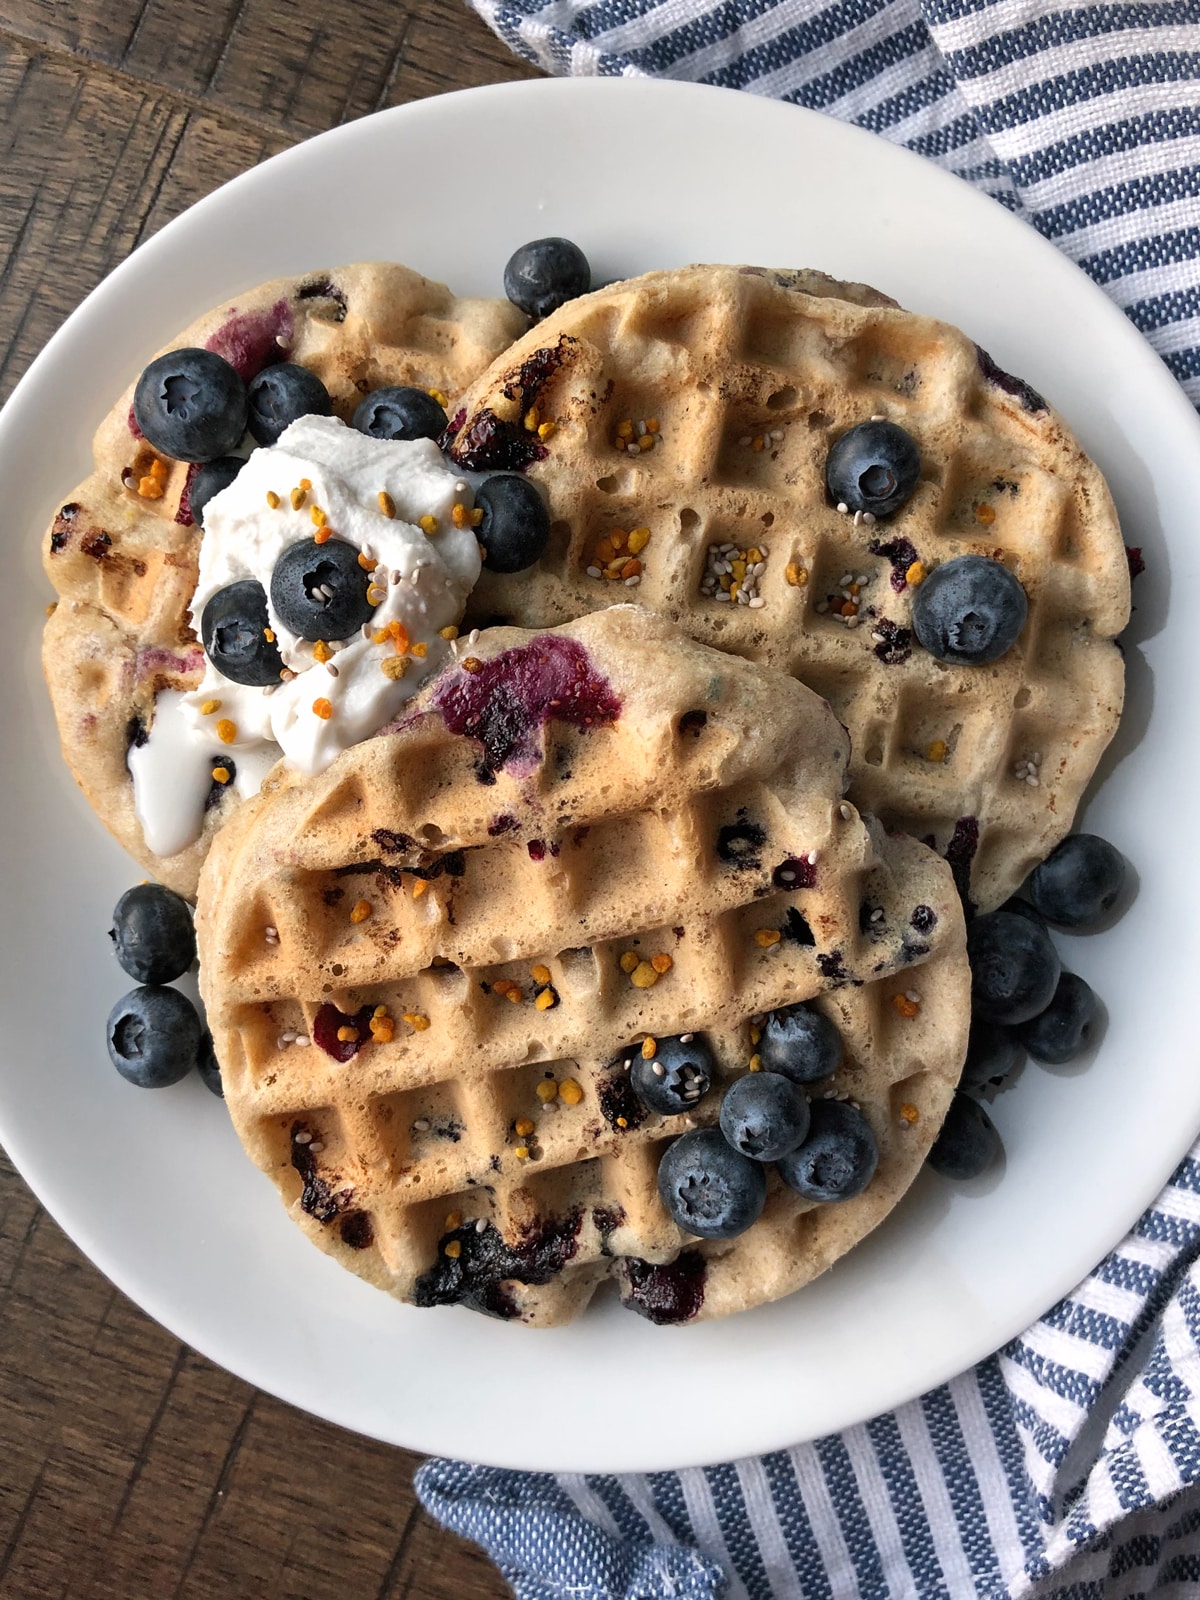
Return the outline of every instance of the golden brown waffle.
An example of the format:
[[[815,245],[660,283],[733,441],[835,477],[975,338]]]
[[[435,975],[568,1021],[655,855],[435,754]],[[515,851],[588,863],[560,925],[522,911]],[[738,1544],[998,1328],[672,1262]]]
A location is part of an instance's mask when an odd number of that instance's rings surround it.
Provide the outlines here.
[[[459,649],[459,663],[427,687],[400,729],[348,749],[315,780],[280,769],[216,837],[201,879],[197,918],[202,986],[230,1110],[242,1141],[309,1236],[354,1272],[416,1304],[454,1302],[544,1325],[572,1318],[607,1276],[656,1321],[722,1315],[786,1294],[816,1275],[885,1216],[916,1174],[946,1110],[964,1054],[970,991],[961,907],[947,865],[913,839],[886,836],[842,800],[848,742],[827,706],[791,678],[701,647],[641,607],[619,606],[542,635],[497,628]],[[812,1091],[854,1099],[880,1141],[879,1172],[858,1199],[815,1207],[784,1187],[772,1169],[764,1217],[738,1240],[703,1244],[685,1237],[660,1205],[655,1173],[666,1142],[689,1126],[715,1123],[723,1084],[747,1070],[763,1012],[809,998],[840,1028],[846,1059],[834,1078]],[[719,1061],[720,1080],[688,1119],[645,1112],[622,1067],[645,1037],[704,1031]]]
[[[790,671],[828,700],[852,736],[850,797],[894,828],[936,841],[981,909],[1001,903],[1064,833],[1121,712],[1124,671],[1113,639],[1129,618],[1129,572],[1112,502],[1101,475],[1039,395],[1000,370],[960,332],[863,290],[808,274],[703,265],[624,281],[570,303],[519,341],[468,391],[451,455],[465,467],[524,467],[548,495],[554,522],[550,548],[536,569],[509,577],[485,572],[471,599],[467,618],[544,627],[635,595],[706,643]],[[939,665],[911,637],[911,584],[936,563],[969,551],[998,558],[1014,570],[1029,595],[1029,622],[1017,646],[986,668]],[[921,448],[921,481],[907,506],[874,526],[828,502],[823,468],[831,442],[852,425],[880,415],[906,428]],[[706,573],[729,587],[743,590],[734,601],[704,592]]]
[[[199,534],[187,505],[188,466],[160,458],[131,426],[132,384],[97,431],[93,448],[95,470],[65,501],[46,536],[43,561],[60,600],[46,627],[43,657],[65,758],[90,803],[125,848],[156,878],[190,897],[212,834],[238,800],[216,785],[202,837],[180,854],[164,859],[148,851],[135,813],[126,757],[130,741],[152,721],[155,696],[162,689],[195,688],[204,662],[187,617],[196,581]],[[401,383],[456,394],[523,330],[527,321],[508,301],[458,299],[446,288],[396,264],[361,264],[271,282],[212,311],[185,329],[169,348],[200,344],[224,354],[247,379],[270,361],[286,357],[314,370],[332,394],[335,413],[348,421],[364,392]]]

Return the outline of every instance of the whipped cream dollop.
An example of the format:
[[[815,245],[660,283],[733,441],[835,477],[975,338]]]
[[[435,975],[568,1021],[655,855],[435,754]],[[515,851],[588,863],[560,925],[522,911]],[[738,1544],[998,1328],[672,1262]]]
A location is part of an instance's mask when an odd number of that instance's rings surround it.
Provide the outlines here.
[[[254,788],[280,755],[306,775],[320,772],[346,747],[371,736],[390,721],[451,654],[442,630],[458,623],[482,563],[472,520],[473,494],[469,478],[451,467],[433,440],[377,440],[331,417],[306,416],[289,425],[275,445],[253,451],[233,483],[207,502],[191,621],[198,636],[205,605],[220,589],[248,578],[259,581],[267,595],[268,617],[287,674],[264,688],[233,683],[208,660],[200,687],[183,695],[160,726],[161,694],[148,744],[169,740],[181,757],[180,741],[189,736],[202,761],[179,760],[178,826],[155,832],[198,837],[215,765],[233,765],[239,793],[254,773]],[[372,618],[351,639],[308,642],[288,629],[270,603],[271,578],[278,559],[288,547],[315,535],[314,506],[333,538],[349,544],[370,562],[371,597],[379,596]],[[131,764],[139,820],[148,824],[138,769],[166,770],[145,748]]]

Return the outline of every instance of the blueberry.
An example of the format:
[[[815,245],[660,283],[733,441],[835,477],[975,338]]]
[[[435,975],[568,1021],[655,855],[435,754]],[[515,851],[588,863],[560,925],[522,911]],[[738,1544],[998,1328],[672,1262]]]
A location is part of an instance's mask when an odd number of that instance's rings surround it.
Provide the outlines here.
[[[110,1058],[123,1077],[139,1087],[163,1087],[181,1080],[196,1064],[201,1035],[200,1019],[191,1001],[177,989],[152,985],[134,989],[119,1000],[110,1013],[107,1025],[107,1039]]]
[[[1096,1017],[1098,1007],[1095,994],[1085,980],[1065,970],[1060,977],[1052,999],[1046,1009],[1018,1029],[1018,1036],[1030,1055],[1040,1062],[1058,1065],[1074,1059],[1085,1048],[1090,1027]]]
[[[1043,925],[1045,920],[1030,902],[1014,895],[997,909],[1016,915],[1021,916]]]
[[[711,1085],[715,1066],[712,1050],[702,1035],[692,1034],[685,1043],[676,1036],[656,1039],[654,1057],[646,1059],[640,1049],[633,1055],[629,1081],[638,1097],[647,1107],[664,1115],[676,1114],[693,1108],[708,1091]]]
[[[589,291],[591,284],[590,264],[581,249],[571,241],[557,236],[533,241],[522,246],[511,256],[504,269],[504,291],[509,300],[533,319],[539,320],[549,315],[564,303]]]
[[[1002,910],[975,918],[968,929],[967,948],[972,974],[972,1019],[1013,1026],[1032,1019],[1049,1005],[1059,979],[1062,964],[1044,926],[1032,919]]]
[[[841,1058],[841,1040],[836,1028],[827,1017],[800,1004],[772,1011],[765,1022],[757,1049],[763,1070],[781,1074],[799,1084],[812,1083],[835,1073]]]
[[[374,614],[367,596],[368,574],[358,562],[358,550],[345,542],[331,539],[322,545],[308,539],[289,546],[277,561],[271,580],[271,604],[280,621],[295,634],[310,641],[348,639]]]
[[[961,1087],[979,1089],[988,1084],[1003,1081],[1017,1068],[1022,1056],[1022,1046],[1014,1032],[997,1024],[976,1020],[971,1025],[967,1053],[961,1076]]]
[[[206,653],[213,666],[233,682],[253,687],[279,683],[283,664],[277,644],[266,637],[269,627],[265,590],[256,579],[244,579],[229,585],[215,593],[205,605],[201,619],[201,638]]]
[[[476,533],[487,554],[483,564],[488,570],[509,573],[525,569],[535,563],[545,551],[549,540],[550,522],[549,512],[537,488],[518,473],[498,473],[489,477],[476,493],[475,502],[483,517]]]
[[[1049,922],[1064,928],[1085,930],[1100,922],[1120,896],[1125,883],[1126,863],[1121,853],[1105,840],[1092,834],[1081,833],[1066,837],[1030,876],[1026,889],[1035,907]]]
[[[210,1030],[205,1030],[201,1039],[197,1059],[197,1070],[206,1088],[217,1097],[224,1098],[224,1093],[220,1067],[216,1057],[214,1044]]]
[[[927,1157],[929,1165],[943,1177],[959,1180],[967,1180],[980,1175],[996,1161],[1002,1150],[999,1134],[983,1106],[969,1095],[956,1091],[940,1131]]]
[[[438,439],[448,426],[448,419],[444,408],[425,390],[409,386],[398,386],[376,390],[366,396],[356,408],[353,419],[354,428],[376,439],[395,440]]]
[[[795,1148],[805,1138],[810,1122],[809,1102],[802,1089],[790,1079],[776,1073],[760,1072],[748,1074],[731,1085],[723,1098],[720,1113],[720,1129],[728,1143],[744,1155],[761,1162],[772,1162]]]
[[[142,373],[135,388],[134,413],[141,432],[154,448],[175,459],[192,462],[207,462],[231,452],[246,432],[248,402],[245,387],[237,371],[222,357],[204,349],[186,348],[155,358]]]
[[[889,421],[871,421],[855,426],[837,439],[830,449],[826,463],[826,485],[835,504],[843,504],[852,512],[869,512],[877,517],[890,515],[906,503],[916,486],[920,471],[920,455],[915,440],[903,429]]]
[[[204,527],[204,511],[209,500],[222,491],[232,483],[245,463],[240,457],[226,455],[218,457],[200,467],[191,482],[188,493],[188,499],[193,522],[200,527]]]
[[[684,1231],[705,1239],[734,1238],[752,1225],[762,1212],[766,1195],[766,1176],[763,1166],[734,1150],[715,1128],[687,1132],[667,1146],[658,1170],[658,1189],[668,1213]]]
[[[912,602],[912,623],[919,642],[937,660],[957,665],[984,665],[999,659],[1014,645],[1025,624],[1028,607],[1025,592],[1017,578],[1002,563],[977,555],[963,555],[940,564],[916,589]]]
[[[865,1190],[879,1163],[876,1137],[862,1114],[846,1102],[820,1100],[812,1104],[809,1131],[801,1144],[777,1162],[778,1171],[785,1182],[805,1198],[820,1202],[834,1202],[852,1198]]]
[[[269,446],[275,444],[284,430],[294,421],[305,415],[331,416],[332,399],[323,382],[313,373],[298,363],[283,362],[263,369],[247,386],[249,431],[260,445]]]
[[[196,939],[190,907],[181,896],[160,885],[147,883],[136,886],[124,893],[116,904],[110,935],[120,967],[140,984],[162,985],[180,977],[196,959]]]

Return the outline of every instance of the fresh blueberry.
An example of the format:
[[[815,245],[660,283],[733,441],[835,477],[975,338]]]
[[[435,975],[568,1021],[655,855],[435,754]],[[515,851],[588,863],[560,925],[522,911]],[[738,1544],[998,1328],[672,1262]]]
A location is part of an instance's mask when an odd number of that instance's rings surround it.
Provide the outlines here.
[[[266,636],[270,630],[265,591],[256,579],[244,579],[229,585],[215,593],[205,605],[201,619],[201,636],[204,649],[213,666],[232,682],[252,686],[262,686],[279,683],[283,663],[276,643]]]
[[[139,1087],[163,1087],[179,1081],[196,1065],[201,1035],[200,1019],[191,1001],[177,989],[155,985],[136,988],[120,999],[110,1013],[107,1025],[107,1039],[110,1058],[123,1077]]]
[[[308,539],[289,546],[278,559],[271,580],[271,605],[283,625],[303,639],[332,641],[350,638],[371,618],[374,609],[367,597],[368,575],[359,562],[357,548],[333,538],[322,545]]]
[[[819,1100],[812,1105],[809,1131],[801,1144],[777,1162],[780,1177],[793,1189],[807,1199],[820,1202],[834,1202],[852,1198],[864,1190],[874,1175],[878,1162],[878,1145],[874,1134],[865,1118],[847,1102]]]
[[[1075,974],[1063,971],[1052,998],[1046,1009],[1018,1029],[1018,1036],[1030,1055],[1040,1062],[1057,1065],[1073,1060],[1086,1046],[1089,1029],[1096,1017],[1098,1007],[1095,993],[1084,980]]]
[[[762,1165],[733,1150],[716,1128],[690,1131],[669,1144],[661,1160],[658,1173],[658,1189],[668,1213],[685,1232],[707,1239],[728,1239],[743,1233],[758,1219],[766,1200],[766,1175]]]
[[[444,409],[427,391],[411,386],[397,386],[380,389],[368,394],[357,406],[353,419],[354,428],[376,439],[395,440],[438,439],[447,427],[448,419]]]
[[[216,1057],[214,1044],[211,1031],[205,1030],[201,1039],[197,1060],[197,1070],[205,1086],[217,1097],[224,1098],[224,1093],[220,1067]]]
[[[827,1017],[800,1004],[777,1009],[766,1018],[757,1048],[763,1070],[781,1074],[799,1084],[808,1084],[830,1076],[837,1070],[842,1051],[840,1037],[835,1026]]]
[[[967,1094],[956,1091],[940,1131],[927,1157],[929,1165],[943,1177],[959,1180],[967,1180],[978,1176],[988,1169],[1000,1155],[1002,1147],[999,1135],[987,1112],[980,1103]]]
[[[837,439],[830,449],[826,463],[826,482],[829,493],[835,504],[843,504],[852,512],[869,512],[878,517],[890,515],[906,503],[915,489],[920,474],[920,456],[916,441],[903,429],[889,421],[868,421],[852,428]]]
[[[1028,608],[1026,594],[1018,579],[1001,563],[979,555],[962,555],[940,564],[916,589],[912,602],[912,623],[919,642],[935,659],[955,665],[985,665],[1001,658],[1015,643],[1024,627]]]
[[[653,1058],[646,1058],[640,1049],[633,1055],[629,1079],[635,1092],[647,1107],[664,1115],[671,1115],[692,1109],[710,1089],[716,1063],[711,1048],[702,1035],[692,1033],[685,1042],[677,1036],[656,1039]]]
[[[1125,883],[1126,863],[1121,853],[1105,840],[1095,835],[1081,833],[1066,837],[1031,874],[1026,887],[1035,908],[1050,922],[1063,928],[1085,930],[1099,923],[1119,898]]]
[[[484,513],[476,534],[487,553],[483,564],[488,570],[506,573],[522,570],[534,564],[544,552],[548,543],[550,530],[549,512],[537,488],[527,479],[516,473],[498,473],[489,477],[478,490],[475,497],[476,507]]]
[[[986,1085],[1003,1081],[1017,1068],[1022,1056],[1021,1043],[1014,1032],[997,1024],[976,1020],[971,1025],[967,1053],[961,1076],[961,1087],[979,1089]]]
[[[733,1083],[725,1093],[720,1109],[720,1129],[729,1144],[744,1155],[761,1162],[773,1162],[795,1148],[806,1136],[810,1121],[809,1103],[802,1089],[790,1079],[780,1074],[762,1071],[747,1074]]]
[[[274,445],[284,430],[294,421],[305,415],[331,416],[332,402],[328,390],[315,373],[297,363],[283,362],[263,369],[247,386],[249,432],[261,446]]]
[[[1032,919],[1002,910],[975,918],[968,929],[967,946],[972,975],[972,1011],[973,1019],[1012,1026],[1031,1020],[1049,1005],[1061,974],[1061,962],[1044,926]]]
[[[192,479],[188,492],[188,501],[193,521],[199,527],[204,527],[204,512],[208,502],[232,483],[245,463],[242,458],[228,455],[203,464]]]
[[[181,896],[160,885],[145,883],[126,891],[115,906],[110,934],[120,967],[140,984],[166,985],[186,972],[196,958],[196,940],[190,906]]]
[[[549,315],[565,302],[588,292],[591,285],[591,271],[587,258],[578,246],[565,238],[551,237],[533,241],[522,246],[511,256],[504,269],[504,291],[509,300],[534,320],[539,320]]]
[[[154,448],[175,459],[192,462],[207,462],[231,452],[246,432],[248,403],[245,387],[237,371],[223,357],[204,349],[186,348],[155,358],[142,373],[135,388],[134,413],[141,432]]]

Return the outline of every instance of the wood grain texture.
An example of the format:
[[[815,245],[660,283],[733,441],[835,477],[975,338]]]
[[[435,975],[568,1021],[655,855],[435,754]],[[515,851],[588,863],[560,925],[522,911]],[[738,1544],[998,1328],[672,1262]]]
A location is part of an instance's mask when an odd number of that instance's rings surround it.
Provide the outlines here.
[[[501,1600],[508,1588],[480,1552],[443,1532],[422,1513],[411,1488],[415,1456],[350,1435],[255,1391],[182,1345],[128,1302],[66,1240],[0,1153],[0,1600]],[[461,87],[533,76],[459,0],[4,0],[0,7],[0,399],[5,397],[48,337],[94,285],[137,244],[222,182],[302,138],[382,107]]]

